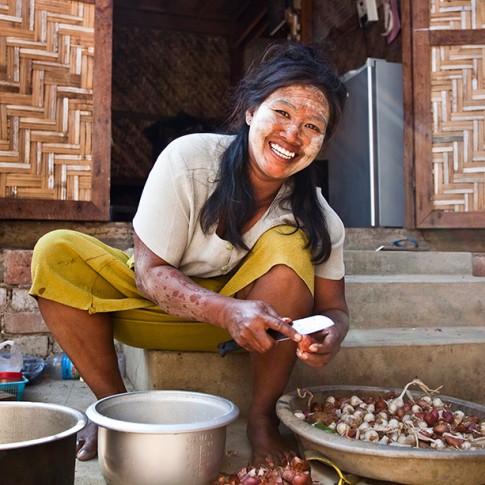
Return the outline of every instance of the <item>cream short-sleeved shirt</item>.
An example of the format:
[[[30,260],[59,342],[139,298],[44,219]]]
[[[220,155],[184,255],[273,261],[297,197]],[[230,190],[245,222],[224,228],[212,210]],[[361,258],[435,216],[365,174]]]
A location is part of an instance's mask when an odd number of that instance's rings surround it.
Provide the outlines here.
[[[159,156],[147,180],[133,223],[136,234],[150,250],[188,276],[211,277],[227,274],[245,257],[247,251],[237,249],[229,242],[218,237],[214,229],[207,234],[202,231],[200,224],[200,212],[205,202],[214,190],[221,155],[232,140],[232,136],[213,134],[194,134],[181,137],[172,142]],[[341,279],[344,275],[343,250],[345,230],[342,222],[318,189],[318,196],[325,213],[332,244],[331,256],[326,262],[315,266],[315,276],[331,279]],[[270,228],[285,224],[294,224],[295,220],[291,211],[280,208],[279,200],[289,191],[289,185],[285,184],[265,214],[243,237],[247,246],[251,249],[262,234]]]

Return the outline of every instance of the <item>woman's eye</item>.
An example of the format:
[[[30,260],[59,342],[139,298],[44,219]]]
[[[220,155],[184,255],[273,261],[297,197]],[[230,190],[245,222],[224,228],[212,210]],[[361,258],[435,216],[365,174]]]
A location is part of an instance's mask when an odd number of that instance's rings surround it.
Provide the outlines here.
[[[317,126],[313,124],[307,124],[306,126],[312,130],[313,130],[319,133],[322,133],[322,129],[321,129]]]
[[[289,114],[285,111],[284,110],[280,110],[276,109],[278,110],[274,110],[278,113],[287,118],[289,118]]]

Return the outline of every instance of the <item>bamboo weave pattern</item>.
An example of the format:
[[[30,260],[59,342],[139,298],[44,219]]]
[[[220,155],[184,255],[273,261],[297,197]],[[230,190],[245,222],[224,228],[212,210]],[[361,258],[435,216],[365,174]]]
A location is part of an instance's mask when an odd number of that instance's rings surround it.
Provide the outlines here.
[[[65,0],[0,0],[0,198],[17,198],[91,201],[92,153],[92,95],[94,48],[94,4]]]
[[[430,0],[431,7],[430,14],[430,29],[435,30],[440,30],[485,29],[485,0]]]
[[[485,45],[450,45],[431,47],[431,98],[433,122],[432,129],[433,202],[436,210],[459,212],[485,211]],[[430,28],[454,30],[485,28],[485,0],[431,0]]]

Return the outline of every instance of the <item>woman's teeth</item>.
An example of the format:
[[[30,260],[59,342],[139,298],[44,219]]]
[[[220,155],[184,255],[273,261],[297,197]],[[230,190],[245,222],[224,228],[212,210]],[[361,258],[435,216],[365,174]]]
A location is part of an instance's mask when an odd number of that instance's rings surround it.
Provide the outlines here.
[[[270,143],[270,145],[271,149],[281,157],[289,160],[293,158],[297,155],[293,152],[291,152],[276,144],[272,143]]]

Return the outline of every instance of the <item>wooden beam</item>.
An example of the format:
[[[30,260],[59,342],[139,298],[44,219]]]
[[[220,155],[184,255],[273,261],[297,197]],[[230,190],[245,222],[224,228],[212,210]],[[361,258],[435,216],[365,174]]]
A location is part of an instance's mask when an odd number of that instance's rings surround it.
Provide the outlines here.
[[[313,4],[312,0],[301,0],[301,41],[304,43],[312,43],[313,39],[312,10]]]
[[[404,143],[404,185],[405,207],[405,226],[408,230],[416,228],[415,205],[415,162],[414,131],[414,109],[413,86],[412,27],[412,7],[411,0],[402,0],[401,5],[402,47],[403,90]]]
[[[470,29],[468,30],[440,30],[442,31],[434,30],[430,30],[429,33],[430,45],[457,45],[455,44],[464,45],[476,45],[485,44],[485,29]]]
[[[206,34],[211,35],[231,36],[234,32],[233,27],[231,23],[217,20],[194,18],[196,17],[188,17],[169,15],[156,12],[150,12],[126,8],[118,8],[113,12],[114,23],[122,25],[156,29]]]

